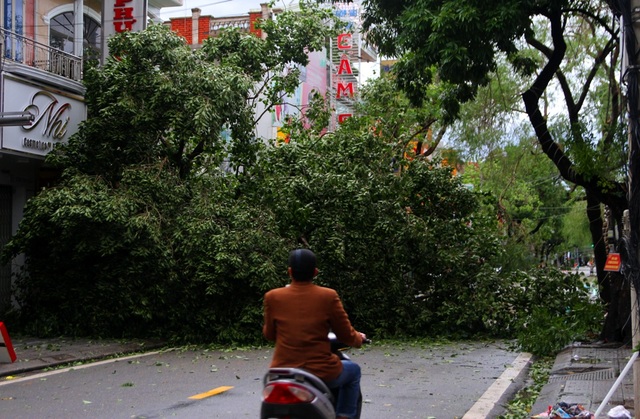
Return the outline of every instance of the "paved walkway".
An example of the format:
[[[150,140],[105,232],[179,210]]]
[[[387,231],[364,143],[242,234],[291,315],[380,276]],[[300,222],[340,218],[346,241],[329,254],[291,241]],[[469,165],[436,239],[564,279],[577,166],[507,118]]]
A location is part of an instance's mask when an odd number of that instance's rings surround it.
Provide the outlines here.
[[[553,406],[557,403],[564,402],[570,405],[579,404],[592,413],[596,413],[627,365],[632,355],[631,346],[626,346],[599,344],[583,344],[567,347],[557,355],[548,383],[543,388],[531,411],[534,414],[545,412],[549,406]],[[622,406],[634,415],[634,408],[633,369],[631,366],[628,373],[622,378],[618,387],[610,396],[609,401],[600,410],[599,418],[607,418],[607,414],[614,406]]]
[[[0,379],[2,379],[32,371],[37,371],[58,366],[103,359],[120,355],[149,351],[163,347],[165,343],[158,341],[129,339],[131,340],[100,340],[57,338],[48,339],[26,338],[17,338],[11,337],[11,342],[17,357],[16,361],[12,363],[0,363]],[[7,350],[1,346],[0,350]]]

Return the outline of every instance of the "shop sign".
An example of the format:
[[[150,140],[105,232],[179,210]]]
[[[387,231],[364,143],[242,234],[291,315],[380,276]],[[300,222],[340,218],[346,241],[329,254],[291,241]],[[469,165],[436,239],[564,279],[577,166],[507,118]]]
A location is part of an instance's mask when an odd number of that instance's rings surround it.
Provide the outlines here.
[[[2,127],[2,148],[42,156],[50,152],[57,143],[66,143],[71,135],[77,132],[80,123],[86,119],[86,106],[80,97],[50,90],[44,87],[19,81],[5,76],[3,86],[4,112],[28,112],[35,116],[33,122],[24,126],[10,126]]]
[[[344,33],[337,36],[337,48],[344,53],[341,56],[336,77],[337,75],[337,86],[336,99],[340,99],[344,96],[354,97],[355,92],[354,83],[350,80],[343,80],[343,76],[352,76],[353,73],[350,61],[346,51],[352,48],[352,35],[349,33]],[[338,122],[342,123],[352,115],[349,113],[338,114]]]
[[[141,31],[146,28],[147,16],[147,0],[103,0],[103,6],[102,17],[103,61],[108,55],[107,41],[113,34],[129,31]]]
[[[616,253],[611,253],[607,255],[607,257],[603,271],[607,271],[616,272],[620,271],[621,263],[621,259],[620,254]]]

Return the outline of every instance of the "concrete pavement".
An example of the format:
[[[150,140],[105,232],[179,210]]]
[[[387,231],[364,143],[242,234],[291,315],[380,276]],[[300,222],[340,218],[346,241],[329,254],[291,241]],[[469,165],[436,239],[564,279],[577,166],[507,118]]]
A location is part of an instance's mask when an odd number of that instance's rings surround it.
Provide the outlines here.
[[[579,404],[592,413],[596,412],[630,359],[632,352],[630,347],[598,344],[583,344],[569,346],[558,354],[548,382],[543,388],[531,411],[532,415],[546,411],[548,406],[561,402],[572,404]],[[11,338],[18,359],[12,363],[0,363],[0,380],[9,380],[18,375],[63,365],[97,360],[140,352],[147,352],[165,347],[165,343],[159,341],[139,340],[100,340],[56,338],[52,339],[19,338]],[[610,401],[601,409],[600,418],[606,418],[610,409],[616,406],[623,406],[633,414],[633,374],[631,369],[617,389],[611,393]]]
[[[63,365],[99,360],[120,355],[151,351],[167,345],[161,341],[132,339],[124,340],[107,340],[58,338],[44,339],[26,337],[10,338],[17,358],[13,363],[0,363],[0,380],[5,380],[9,377],[34,371],[38,371]]]
[[[623,406],[633,417],[634,413],[633,371],[631,367],[626,375],[618,380],[628,363],[633,353],[630,346],[625,346],[594,343],[596,344],[575,344],[567,347],[557,355],[547,384],[543,388],[531,411],[532,414],[545,412],[549,406],[553,406],[560,402],[564,402],[570,405],[581,404],[585,409],[594,414],[600,410],[598,418],[607,418],[607,413],[616,406]],[[608,402],[601,407],[607,395],[611,395]],[[619,384],[616,389],[612,390],[617,380]]]

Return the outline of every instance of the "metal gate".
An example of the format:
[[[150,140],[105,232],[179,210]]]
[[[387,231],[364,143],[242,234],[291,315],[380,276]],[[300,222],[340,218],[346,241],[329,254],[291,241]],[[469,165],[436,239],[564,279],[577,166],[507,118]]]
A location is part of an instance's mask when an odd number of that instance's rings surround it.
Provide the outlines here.
[[[12,187],[0,185],[0,249],[1,251],[12,236]],[[0,265],[0,315],[10,308],[11,300],[11,263],[4,265]]]

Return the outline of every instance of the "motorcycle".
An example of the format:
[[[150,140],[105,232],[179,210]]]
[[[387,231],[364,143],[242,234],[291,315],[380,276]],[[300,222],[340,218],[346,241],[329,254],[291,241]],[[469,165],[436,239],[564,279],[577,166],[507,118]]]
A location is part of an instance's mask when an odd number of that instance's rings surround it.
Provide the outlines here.
[[[339,389],[331,389],[320,379],[314,375],[302,369],[296,368],[270,368],[263,378],[263,389],[261,411],[261,419],[336,419],[335,408],[338,396]],[[350,360],[349,356],[344,352],[349,347],[338,341],[334,333],[330,333],[329,337],[332,352],[338,355],[341,360]],[[358,406],[356,419],[360,419],[362,404],[362,394],[360,393],[358,400]],[[368,339],[362,343],[371,343]]]

